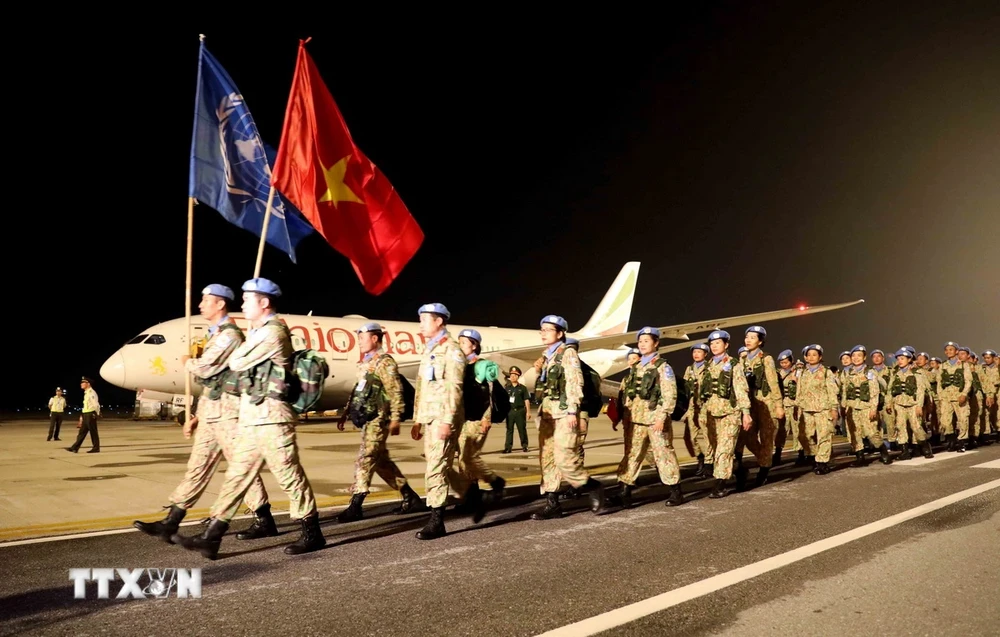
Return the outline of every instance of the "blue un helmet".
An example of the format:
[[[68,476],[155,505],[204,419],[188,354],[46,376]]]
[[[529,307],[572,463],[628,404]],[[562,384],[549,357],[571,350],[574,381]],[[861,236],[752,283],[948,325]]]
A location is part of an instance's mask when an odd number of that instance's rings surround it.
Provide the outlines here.
[[[710,349],[708,345],[704,343],[697,343],[693,345],[689,348],[693,351],[696,350],[702,350],[707,354],[711,354]]]
[[[202,289],[202,295],[211,295],[227,299],[231,301],[235,301],[235,295],[231,288],[221,284],[213,283]]]
[[[758,337],[761,342],[766,342],[767,333],[764,327],[758,325],[754,325],[747,328],[744,335],[748,335],[750,333],[757,333]]]
[[[476,330],[467,328],[460,331],[458,334],[459,337],[465,337],[477,342],[478,343],[482,343],[482,338],[480,333]]]
[[[723,340],[727,345],[730,341],[730,335],[727,331],[723,330],[717,330],[712,332],[709,336],[707,340],[709,343],[714,340],[719,339]]]
[[[544,326],[547,323],[557,327],[564,332],[568,332],[568,323],[563,317],[550,314],[542,318],[540,322],[540,327]]]
[[[356,334],[367,333],[376,333],[380,334],[384,333],[384,329],[379,323],[375,322],[366,323],[356,330]]]
[[[250,292],[267,295],[273,297],[280,297],[282,293],[280,287],[275,283],[268,279],[260,277],[248,280],[243,284],[242,289],[245,292]]]
[[[850,351],[850,354],[853,355],[853,353],[857,352],[861,352],[867,355],[867,348],[863,345],[858,345],[854,346]]]
[[[658,328],[649,326],[646,326],[639,330],[637,334],[637,339],[643,335],[649,335],[655,339],[653,340],[660,340],[660,332]]]
[[[819,353],[822,358],[823,354],[823,347],[816,343],[808,345],[805,349],[805,353],[811,350],[815,350]]]
[[[436,314],[443,317],[446,320],[450,320],[450,312],[442,303],[429,303],[421,306],[418,310],[418,315],[426,313]]]
[[[778,356],[777,360],[780,364],[781,361],[786,359],[791,360],[793,359],[793,352],[789,349],[785,349]]]

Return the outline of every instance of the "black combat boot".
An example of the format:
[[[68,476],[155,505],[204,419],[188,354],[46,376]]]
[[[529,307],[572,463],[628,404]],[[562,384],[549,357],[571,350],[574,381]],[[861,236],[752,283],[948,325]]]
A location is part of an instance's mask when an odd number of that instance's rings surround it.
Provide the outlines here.
[[[930,443],[926,440],[920,443],[920,444],[924,457],[929,459],[934,457],[933,454]]]
[[[416,537],[421,540],[426,540],[435,539],[446,535],[446,531],[443,520],[444,507],[432,507],[430,519],[423,529],[417,532]]]
[[[312,515],[301,520],[302,534],[296,542],[285,547],[284,553],[290,555],[295,555],[319,550],[325,546],[326,542],[319,525],[319,521],[318,514],[314,513]]]
[[[596,514],[601,512],[605,508],[604,488],[602,483],[592,477],[589,477],[587,483],[581,487],[581,490],[587,492],[589,496],[591,511]]]
[[[336,517],[338,523],[345,523],[363,519],[363,510],[362,505],[367,493],[353,493],[348,507]]]
[[[468,490],[465,496],[465,501],[469,508],[468,512],[472,514],[472,519],[474,524],[478,524],[485,517],[486,511],[486,502],[482,491],[479,487],[478,482],[473,482],[471,487]]]
[[[883,443],[879,448],[880,459],[883,464],[888,465],[892,463],[892,459],[889,454],[889,450],[888,450]]]
[[[393,514],[397,515],[425,511],[427,507],[421,499],[407,482],[400,490],[403,500],[399,507],[392,510]]]
[[[491,489],[492,489],[490,501],[495,504],[503,499],[506,480],[498,475],[490,482]]]
[[[251,526],[244,531],[237,533],[236,537],[240,540],[246,540],[257,539],[267,537],[274,537],[278,535],[275,521],[270,512],[270,504],[268,503],[260,506],[255,512],[255,519]]]
[[[734,474],[736,481],[736,487],[738,491],[743,491],[746,487],[746,483],[749,476],[749,470],[741,464],[735,469]]]
[[[827,462],[817,462],[814,472],[817,475],[825,475],[827,474],[832,470]]]
[[[176,533],[171,538],[173,542],[188,550],[200,552],[203,557],[215,560],[223,537],[229,527],[229,523],[217,519],[213,519],[199,536],[182,536]]]
[[[715,499],[725,497],[726,493],[725,485],[727,481],[724,479],[716,479],[714,487],[712,492],[710,493],[709,497]]]
[[[979,446],[988,446],[993,443],[988,434],[981,434],[977,440]]]
[[[804,466],[808,464],[805,454],[804,450],[799,450],[798,453],[797,458],[795,462],[795,466]]]
[[[765,485],[771,468],[769,467],[760,467],[757,474],[755,478],[755,487],[761,487]]]
[[[899,461],[907,460],[911,459],[911,451],[909,442],[901,445],[901,451],[902,449],[900,456],[896,459]]]
[[[952,434],[956,437],[955,446],[955,451],[963,454],[966,450],[966,446],[967,440],[957,440],[957,434]]]
[[[947,451],[951,452],[956,450],[957,433],[952,433],[947,435],[948,440]]]
[[[670,495],[665,504],[667,507],[682,505],[685,501],[681,489],[680,484],[676,484],[674,485],[670,485]]]
[[[693,475],[696,477],[703,477],[705,474],[705,459],[704,454],[699,454],[697,457],[697,464],[695,473]]]
[[[620,489],[620,497],[623,509],[631,508],[631,498],[632,494],[633,486],[619,481]]]
[[[781,462],[782,449],[778,447],[775,451],[772,458],[772,466],[779,466]]]
[[[559,502],[557,493],[551,492],[546,494],[546,505],[542,510],[532,513],[531,519],[536,520],[544,520],[562,517],[562,510]]]
[[[856,467],[865,467],[865,453],[863,450],[855,452],[856,459],[854,463],[851,464]]]
[[[148,535],[158,537],[163,541],[169,544],[173,543],[171,539],[172,535],[177,533],[180,523],[186,515],[186,510],[175,505],[171,505],[167,516],[161,521],[150,523],[135,520],[133,526]]]

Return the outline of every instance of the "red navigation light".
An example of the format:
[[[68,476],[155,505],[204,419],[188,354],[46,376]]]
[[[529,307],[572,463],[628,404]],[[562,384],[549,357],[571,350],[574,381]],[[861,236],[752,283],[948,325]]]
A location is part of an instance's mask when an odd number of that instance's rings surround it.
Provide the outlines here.
[[[800,311],[804,311],[807,307],[807,306],[803,304],[799,306]]]

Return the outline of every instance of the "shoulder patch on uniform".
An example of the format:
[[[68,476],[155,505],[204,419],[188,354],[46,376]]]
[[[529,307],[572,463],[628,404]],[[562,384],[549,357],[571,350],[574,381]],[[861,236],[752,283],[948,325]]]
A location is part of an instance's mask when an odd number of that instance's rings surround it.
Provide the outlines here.
[[[457,362],[461,362],[465,361],[465,356],[460,349],[456,349],[451,352],[453,357]]]
[[[870,369],[867,374],[868,381],[869,380],[874,380],[875,377],[873,372]]]
[[[732,370],[732,366],[728,360],[723,366],[722,369],[724,372],[728,372]]]
[[[664,365],[664,373],[667,379],[668,378],[674,378],[674,373],[671,366],[669,364],[665,364],[667,365]]]

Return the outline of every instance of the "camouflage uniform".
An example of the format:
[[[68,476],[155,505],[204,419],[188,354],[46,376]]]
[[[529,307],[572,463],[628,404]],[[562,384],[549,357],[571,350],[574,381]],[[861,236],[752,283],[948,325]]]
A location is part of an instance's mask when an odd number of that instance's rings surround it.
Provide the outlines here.
[[[775,439],[775,458],[780,452],[789,438],[793,440],[792,452],[800,452],[802,448],[798,433],[798,409],[794,402],[797,383],[794,367],[784,369],[779,367],[777,371],[780,385],[781,385],[782,403],[785,410],[785,418],[779,421]]]
[[[872,366],[871,368],[876,374],[877,380],[879,385],[880,397],[878,404],[878,416],[882,424],[882,432],[886,440],[892,441],[896,439],[897,435],[894,416],[886,411],[885,406],[885,397],[888,387],[888,381],[892,371],[890,367],[883,364],[882,366]]]
[[[808,365],[796,371],[796,380],[797,386],[795,403],[799,410],[800,423],[799,430],[800,441],[808,456],[814,456],[817,464],[817,473],[826,473],[831,455],[834,424],[834,412],[838,410],[838,387],[835,376],[824,364],[820,363],[814,368]]]
[[[927,367],[914,366],[913,371],[921,377],[925,385],[925,397],[923,406],[924,420],[933,431],[936,431],[935,404],[935,396],[936,382],[933,380],[934,376],[933,372]]]
[[[970,359],[965,362],[970,367],[970,371],[972,376],[972,390],[969,395],[969,435],[970,443],[974,440],[982,443],[985,439],[985,412],[984,408],[985,404],[985,394],[982,382],[980,365],[976,362]]]
[[[754,454],[761,472],[758,476],[759,482],[765,478],[772,464],[777,426],[777,410],[783,407],[781,390],[774,358],[759,348],[756,355],[752,357],[749,353],[742,363],[748,382],[752,381],[752,387],[747,386],[751,393],[751,415],[754,423],[748,431],[740,430],[740,439],[735,450],[735,456],[741,460],[744,444]]]
[[[717,481],[717,491],[721,492],[720,482],[724,483],[733,473],[734,452],[742,425],[742,414],[749,414],[751,407],[748,386],[742,364],[725,353],[706,361],[707,368],[703,377],[700,392],[701,403],[706,414],[706,427],[716,432],[716,439],[713,475]]]
[[[957,448],[964,451],[969,429],[969,413],[970,409],[968,399],[964,405],[959,404],[959,397],[963,395],[967,398],[972,389],[972,376],[970,366],[961,362],[957,358],[943,361],[935,374],[938,384],[939,408],[939,425],[941,433],[949,438],[949,450]],[[957,419],[957,437],[955,432],[954,419]]]
[[[877,423],[869,418],[869,413],[874,412],[877,418],[880,401],[880,386],[875,371],[866,365],[861,365],[860,368],[852,367],[847,370],[840,390],[840,405],[845,409],[845,418],[852,449],[856,454],[862,453],[864,448],[863,439],[867,438],[876,449],[883,445],[883,440]]]
[[[545,378],[538,382],[545,383],[547,378],[552,377],[559,385],[558,389],[546,394],[537,412],[536,421],[539,433],[540,463],[543,478],[540,489],[542,494],[558,492],[563,478],[574,488],[584,487],[590,476],[584,467],[579,445],[578,431],[567,423],[567,416],[579,413],[579,407],[583,397],[583,378],[578,352],[574,349],[561,344],[544,363],[543,370]]]
[[[487,439],[489,428],[484,433],[483,428],[484,423],[491,423],[492,409],[490,398],[492,383],[487,381],[482,398],[486,409],[474,419],[469,419],[470,413],[473,403],[468,401],[473,397],[470,393],[476,388],[471,385],[478,382],[473,371],[478,357],[474,353],[467,361],[463,386],[463,396],[465,400],[465,420],[458,437],[456,453],[458,467],[449,469],[448,478],[452,490],[463,495],[470,488],[478,489],[478,481],[494,482],[498,475],[485,463],[481,456],[481,451]],[[490,361],[484,361],[490,364],[495,364]]]
[[[355,476],[351,494],[368,494],[374,472],[394,490],[401,490],[407,483],[407,479],[390,457],[387,445],[390,423],[400,421],[404,408],[403,393],[396,360],[381,346],[358,364],[356,383],[351,400],[358,398],[367,391],[379,393],[370,397],[375,414],[363,424],[361,440],[357,459],[355,463]]]
[[[890,378],[886,406],[894,415],[897,428],[897,441],[903,451],[900,459],[906,459],[910,458],[909,447],[909,430],[912,434],[914,442],[924,448],[925,454],[929,452],[929,445],[926,445],[926,437],[921,420],[916,413],[918,408],[922,409],[928,389],[924,376],[909,366],[895,370]]]
[[[171,495],[170,502],[185,510],[194,506],[210,482],[222,457],[231,465],[239,427],[240,396],[235,372],[229,370],[229,357],[245,341],[243,333],[228,316],[216,328],[200,357],[188,359],[185,364],[185,371],[194,375],[204,387],[197,406],[198,427],[184,478]],[[251,481],[243,499],[251,511],[256,511],[269,502],[259,473]]]
[[[686,368],[683,381],[689,398],[689,406],[682,419],[690,430],[692,445],[697,456],[703,456],[706,465],[712,464],[714,457],[714,450],[716,438],[716,433],[714,429],[709,429],[707,424],[708,420],[700,396],[701,384],[708,365],[707,359],[700,364],[693,363]]]
[[[641,469],[643,459],[651,445],[656,468],[662,483],[673,486],[680,482],[679,464],[672,444],[673,436],[671,415],[676,404],[677,394],[676,378],[670,365],[655,352],[644,363],[642,359],[636,364],[635,372],[640,384],[631,405],[633,431],[626,471],[618,476],[619,481],[630,486],[634,485]],[[660,431],[653,430],[653,426],[661,427]]]
[[[992,431],[998,431],[998,408],[997,401],[1000,390],[1000,369],[995,359],[992,364],[988,365],[984,362],[980,368],[981,380],[986,400],[984,403],[984,432],[988,434]],[[992,406],[987,403],[992,401]]]

